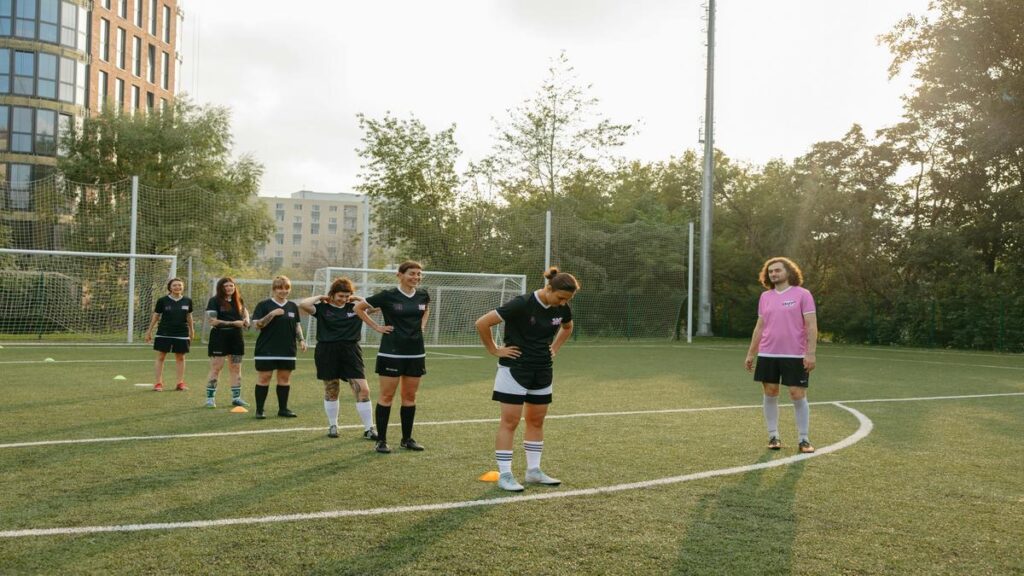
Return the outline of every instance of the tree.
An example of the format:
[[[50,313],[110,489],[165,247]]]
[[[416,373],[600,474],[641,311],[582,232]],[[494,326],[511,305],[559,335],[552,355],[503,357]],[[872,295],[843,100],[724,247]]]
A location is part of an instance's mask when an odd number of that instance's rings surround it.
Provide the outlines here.
[[[548,206],[564,192],[566,181],[574,175],[595,168],[605,168],[613,150],[623,144],[632,131],[631,125],[614,123],[595,112],[599,99],[588,95],[590,85],[582,86],[577,83],[574,70],[564,52],[550,66],[547,77],[534,97],[509,112],[509,117],[505,123],[498,123],[495,149],[486,161],[474,166],[477,171],[486,171],[507,197],[520,195],[529,198],[540,198]]]
[[[165,109],[130,115],[108,108],[96,116],[85,118],[80,128],[70,130],[61,143],[67,154],[59,158],[58,166],[71,186],[66,187],[76,205],[72,233],[72,244],[82,249],[110,252],[128,252],[132,192],[127,185],[107,185],[138,175],[140,184],[138,253],[172,253],[201,255],[206,260],[241,265],[254,259],[256,247],[266,242],[275,227],[263,204],[256,200],[263,166],[247,154],[234,161],[231,157],[230,113],[226,108],[198,106],[181,97]]]

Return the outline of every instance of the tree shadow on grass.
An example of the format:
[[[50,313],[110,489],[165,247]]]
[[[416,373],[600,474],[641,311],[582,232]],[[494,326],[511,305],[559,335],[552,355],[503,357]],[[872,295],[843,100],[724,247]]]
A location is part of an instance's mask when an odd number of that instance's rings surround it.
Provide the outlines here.
[[[746,474],[737,482],[724,485],[718,492],[704,497],[691,513],[691,522],[686,532],[674,573],[679,575],[700,574],[738,575],[743,574],[789,574],[793,566],[793,547],[796,535],[796,513],[795,509],[796,487],[805,467],[804,460],[785,466],[782,478],[775,478],[780,471],[776,468],[755,470]],[[767,454],[758,459],[759,463],[771,460],[772,456]]]

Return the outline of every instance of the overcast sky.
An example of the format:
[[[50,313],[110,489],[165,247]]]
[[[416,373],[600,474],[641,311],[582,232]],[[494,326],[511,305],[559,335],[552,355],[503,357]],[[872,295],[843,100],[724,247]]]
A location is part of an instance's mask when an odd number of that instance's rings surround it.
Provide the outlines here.
[[[261,195],[284,196],[303,188],[323,192],[351,192],[359,173],[357,112],[376,118],[388,110],[400,116],[415,115],[434,132],[454,123],[464,161],[482,158],[491,149],[494,122],[538,90],[551,60],[564,50],[582,82],[592,84],[602,113],[614,121],[637,123],[639,130],[624,150],[626,157],[648,161],[665,160],[697,144],[704,108],[705,58],[704,7],[697,0],[302,0],[283,10],[280,0],[180,0],[185,16],[179,48],[184,58],[177,85],[199,102],[231,107],[236,154],[251,153],[266,166]],[[872,133],[899,120],[909,78],[888,79],[889,51],[876,40],[907,13],[923,14],[929,0],[717,0],[716,146],[733,158],[759,164],[778,157],[793,159],[818,141],[840,138],[855,121]]]

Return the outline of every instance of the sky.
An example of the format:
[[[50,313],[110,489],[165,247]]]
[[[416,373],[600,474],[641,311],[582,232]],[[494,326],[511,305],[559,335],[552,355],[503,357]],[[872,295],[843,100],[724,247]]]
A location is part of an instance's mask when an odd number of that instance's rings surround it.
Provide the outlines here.
[[[702,150],[699,138],[704,116],[706,53],[705,5],[697,0],[301,0],[282,12],[280,0],[179,0],[185,15],[178,43],[183,58],[176,87],[197,102],[231,108],[236,156],[249,153],[266,166],[260,195],[285,196],[302,189],[320,192],[352,192],[360,176],[358,112],[377,119],[389,111],[400,117],[416,116],[434,133],[454,124],[464,163],[487,156],[493,146],[496,122],[537,92],[552,61],[564,51],[580,80],[600,102],[598,112],[616,122],[634,124],[638,131],[621,151],[626,158],[660,162],[690,149]],[[790,160],[807,152],[813,143],[840,138],[856,122],[869,133],[897,122],[912,81],[909,72],[889,80],[890,52],[877,39],[907,14],[924,14],[929,0],[717,0],[714,145],[736,160],[759,165],[777,157]]]

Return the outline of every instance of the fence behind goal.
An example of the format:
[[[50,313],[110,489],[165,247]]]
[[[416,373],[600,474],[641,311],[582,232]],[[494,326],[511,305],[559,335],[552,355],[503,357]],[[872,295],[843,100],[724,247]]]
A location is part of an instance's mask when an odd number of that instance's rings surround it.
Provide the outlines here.
[[[0,253],[0,332],[5,340],[80,339],[117,342],[140,341],[148,328],[155,300],[166,293],[166,283],[175,273],[177,257],[165,255],[137,255],[3,249]]]
[[[430,296],[428,323],[424,336],[426,346],[479,346],[480,342],[475,327],[476,319],[526,291],[526,275],[424,271],[420,289],[426,290]],[[356,285],[356,294],[366,297],[397,285],[396,270],[328,267],[318,269],[314,275],[312,295],[327,293],[333,281],[341,277],[349,277]],[[381,334],[364,328],[363,343],[369,345],[379,344]],[[309,345],[315,343],[316,319],[312,318],[306,327]]]

